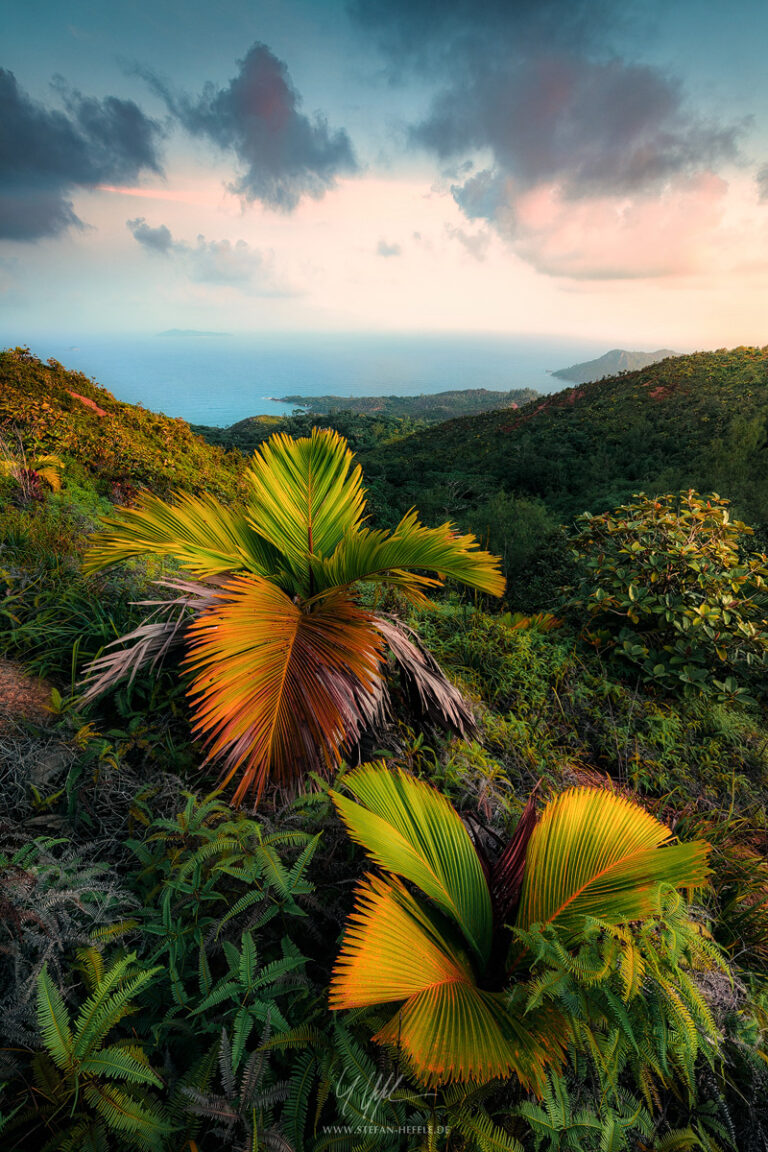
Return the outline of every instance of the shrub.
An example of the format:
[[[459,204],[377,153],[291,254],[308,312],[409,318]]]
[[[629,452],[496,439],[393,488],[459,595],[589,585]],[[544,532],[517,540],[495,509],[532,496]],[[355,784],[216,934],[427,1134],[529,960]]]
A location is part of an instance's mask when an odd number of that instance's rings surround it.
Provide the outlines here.
[[[570,606],[588,617],[588,636],[615,657],[637,667],[643,680],[665,691],[709,692],[724,700],[747,698],[747,689],[739,679],[747,669],[765,666],[768,655],[768,622],[765,618],[764,591],[768,577],[768,557],[746,551],[752,528],[729,517],[728,502],[716,495],[705,498],[692,491],[652,499],[640,494],[631,503],[599,516],[585,515],[578,518],[581,528],[573,541],[580,577]]]

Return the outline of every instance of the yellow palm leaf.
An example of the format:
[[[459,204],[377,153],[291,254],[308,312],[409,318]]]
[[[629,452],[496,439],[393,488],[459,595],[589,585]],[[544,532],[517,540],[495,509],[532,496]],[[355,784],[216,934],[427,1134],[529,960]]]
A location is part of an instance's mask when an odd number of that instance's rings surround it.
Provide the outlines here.
[[[660,887],[664,884],[679,888],[700,887],[706,880],[709,846],[701,841],[672,845],[673,833],[638,805],[610,791],[591,788],[573,788],[562,793],[548,804],[529,841],[517,925],[525,929],[536,923],[554,923],[566,934],[578,930],[587,915],[618,923],[644,918],[658,913]]]
[[[330,1008],[342,1009],[405,1001],[388,1023],[373,1038],[378,1042],[399,1047],[405,1052],[416,1076],[427,1086],[456,1080],[484,1082],[494,1077],[517,1076],[527,1089],[541,1091],[547,1066],[562,1063],[563,1029],[552,1017],[545,1031],[536,1019],[516,1022],[505,1009],[503,995],[479,989],[467,957],[444,939],[436,921],[429,917],[397,879],[368,876],[358,888],[356,906],[350,918],[331,983]]]
[[[380,866],[413,882],[457,923],[482,965],[487,961],[491,945],[492,913],[489,891],[479,858],[463,823],[449,800],[429,784],[405,773],[374,764],[364,766],[345,776],[344,783],[357,799],[359,804],[335,792],[331,796],[353,840],[363,845],[373,860]]]
[[[356,738],[377,711],[381,689],[382,639],[372,626],[370,615],[347,600],[334,601],[313,612],[306,612],[279,588],[256,576],[240,576],[227,581],[216,595],[214,606],[193,621],[188,630],[190,648],[186,663],[195,676],[189,691],[195,713],[194,729],[210,744],[209,759],[222,759],[226,782],[243,769],[233,801],[238,804],[250,791],[259,797],[267,780],[280,786],[293,786],[308,768],[325,769],[338,763],[341,745]]]

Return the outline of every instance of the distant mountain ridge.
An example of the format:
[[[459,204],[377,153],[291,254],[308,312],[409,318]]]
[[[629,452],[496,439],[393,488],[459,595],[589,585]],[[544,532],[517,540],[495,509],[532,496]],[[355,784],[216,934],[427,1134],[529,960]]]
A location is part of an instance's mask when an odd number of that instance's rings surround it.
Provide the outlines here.
[[[631,351],[620,349],[613,349],[602,356],[593,360],[576,364],[569,367],[552,372],[553,376],[579,384],[597,381],[605,377],[615,376],[622,372],[639,370],[678,354],[668,349],[660,349],[653,352]]]

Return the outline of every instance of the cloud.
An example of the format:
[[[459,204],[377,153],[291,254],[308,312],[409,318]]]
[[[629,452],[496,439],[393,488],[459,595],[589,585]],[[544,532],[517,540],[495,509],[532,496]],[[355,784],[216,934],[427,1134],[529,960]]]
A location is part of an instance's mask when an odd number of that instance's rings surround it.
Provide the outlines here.
[[[648,66],[629,64],[617,59],[601,62],[565,55],[546,55],[514,69],[496,68],[468,77],[467,82],[446,87],[435,100],[429,116],[412,130],[412,138],[445,159],[471,151],[490,150],[497,171],[526,187],[554,179],[569,197],[617,195],[658,188],[667,180],[736,159],[741,128],[702,121],[686,110],[679,82]]]
[[[542,184],[519,195],[510,195],[507,208],[498,212],[496,226],[502,236],[511,240],[518,255],[544,274],[578,280],[657,278],[699,272],[711,255],[708,246],[702,244],[702,236],[711,236],[721,224],[725,215],[728,184],[717,176],[704,173],[654,197],[617,199],[609,197],[568,200],[555,184]]]
[[[768,164],[765,164],[757,173],[758,194],[759,200],[762,204],[768,202]]]
[[[148,250],[164,254],[169,254],[173,247],[172,235],[167,226],[163,225],[154,228],[148,225],[144,217],[140,217],[126,222],[127,226],[137,241]]]
[[[126,222],[127,227],[139,244],[149,252],[177,259],[191,281],[213,285],[235,287],[249,295],[276,297],[296,295],[281,284],[275,271],[273,250],[253,248],[245,240],[207,240],[203,234],[198,235],[194,244],[175,240],[167,225],[150,226],[143,216]]]
[[[487,231],[482,230],[476,233],[468,233],[464,229],[447,225],[446,232],[449,237],[458,241],[473,258],[481,262],[485,260],[491,237]]]
[[[402,253],[402,249],[400,245],[396,243],[389,243],[382,239],[379,242],[376,249],[376,253],[378,256],[387,258],[400,256]]]
[[[275,277],[273,253],[269,250],[254,249],[241,239],[232,244],[229,240],[207,241],[203,235],[198,235],[195,248],[191,250],[192,280],[218,285],[228,285],[258,289],[257,295],[278,296],[291,294],[278,287]]]
[[[358,167],[351,141],[343,129],[331,130],[320,113],[311,118],[300,111],[301,98],[293,86],[286,65],[273,54],[266,45],[256,42],[239,65],[239,71],[226,87],[218,88],[209,82],[197,98],[176,94],[152,73],[141,73],[165,101],[171,113],[192,135],[208,139],[224,150],[233,150],[242,166],[241,174],[229,187],[249,201],[259,201],[271,208],[289,212],[296,208],[303,197],[319,199],[332,187],[340,174],[355,172]]]
[[[485,220],[522,256],[541,269],[552,267],[551,246],[544,231],[535,230],[542,247],[534,246],[531,231],[515,223],[529,196],[547,189],[559,206],[550,223],[556,237],[565,212],[594,221],[599,213],[609,233],[619,212],[623,228],[640,227],[652,214],[648,203],[655,197],[677,197],[681,205],[691,203],[690,182],[739,159],[740,141],[750,122],[724,123],[703,117],[690,107],[680,79],[665,70],[622,57],[616,47],[618,34],[627,35],[633,8],[595,0],[443,0],[440,22],[435,21],[433,0],[354,0],[350,8],[359,25],[379,43],[393,80],[411,73],[432,81],[433,94],[426,114],[410,126],[409,141],[452,166],[473,157],[485,164],[483,171],[457,178],[451,192],[468,219]],[[581,259],[572,262],[585,276],[593,244],[596,275],[607,264],[597,230],[590,226]],[[632,46],[643,43],[636,27]],[[703,224],[709,213],[694,213]]]
[[[94,188],[103,182],[134,180],[144,171],[161,172],[156,148],[161,127],[145,115],[134,102],[111,97],[95,99],[57,85],[65,110],[52,109],[33,100],[20,89],[12,72],[0,70],[0,239],[32,241],[84,226],[74,212],[71,197],[78,188]]]

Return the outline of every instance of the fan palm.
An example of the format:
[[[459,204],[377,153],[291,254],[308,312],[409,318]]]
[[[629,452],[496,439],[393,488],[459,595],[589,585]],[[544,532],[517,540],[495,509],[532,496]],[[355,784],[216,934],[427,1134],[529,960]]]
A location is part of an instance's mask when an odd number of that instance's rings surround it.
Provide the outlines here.
[[[194,580],[173,583],[177,597],[157,606],[161,613],[124,639],[129,645],[102,656],[89,667],[88,698],[162,655],[182,639],[188,648],[184,664],[192,678],[189,693],[195,712],[194,730],[209,744],[209,758],[222,762],[225,783],[241,772],[234,799],[237,804],[250,792],[258,800],[267,781],[290,788],[308,768],[326,770],[338,763],[342,748],[354,742],[383,710],[386,648],[390,648],[429,712],[441,712],[448,725],[461,732],[472,726],[468,707],[411,635],[359,604],[360,582],[392,586],[413,603],[425,601],[428,592],[449,578],[496,596],[505,588],[498,559],[479,549],[473,535],[458,536],[449,523],[433,529],[422,526],[412,510],[391,533],[364,526],[365,498],[361,472],[343,438],[333,431],[314,429],[310,438],[272,437],[254,456],[248,471],[249,495],[243,511],[223,506],[211,496],[179,495],[172,504],[146,494],[135,508],[121,510],[94,540],[85,564],[91,570],[141,555],[172,556]]]
[[[53,492],[60,492],[62,484],[62,474],[65,464],[59,456],[52,454],[43,454],[28,458],[20,438],[16,451],[0,436],[0,476],[10,477],[17,483],[23,501],[43,498],[43,483]]]
[[[418,1078],[428,1085],[451,1081],[479,1081],[515,1075],[525,1087],[542,1094],[548,1067],[560,1065],[569,1034],[565,1017],[553,1008],[534,1009],[518,1019],[508,1010],[505,989],[513,972],[519,977],[526,967],[509,925],[525,931],[535,925],[554,925],[564,943],[576,937],[587,916],[618,925],[658,914],[662,886],[695,887],[705,882],[708,846],[700,841],[670,845],[671,831],[637,805],[607,790],[571,788],[549,802],[537,824],[535,797],[530,800],[512,838],[493,865],[481,858],[460,818],[448,800],[427,783],[373,763],[348,773],[343,780],[355,800],[332,791],[331,796],[351,836],[386,874],[368,873],[359,887],[332,980],[329,1005],[336,1010],[392,1003],[401,1005],[373,1039],[402,1049]],[[428,898],[419,900],[405,882]]]

